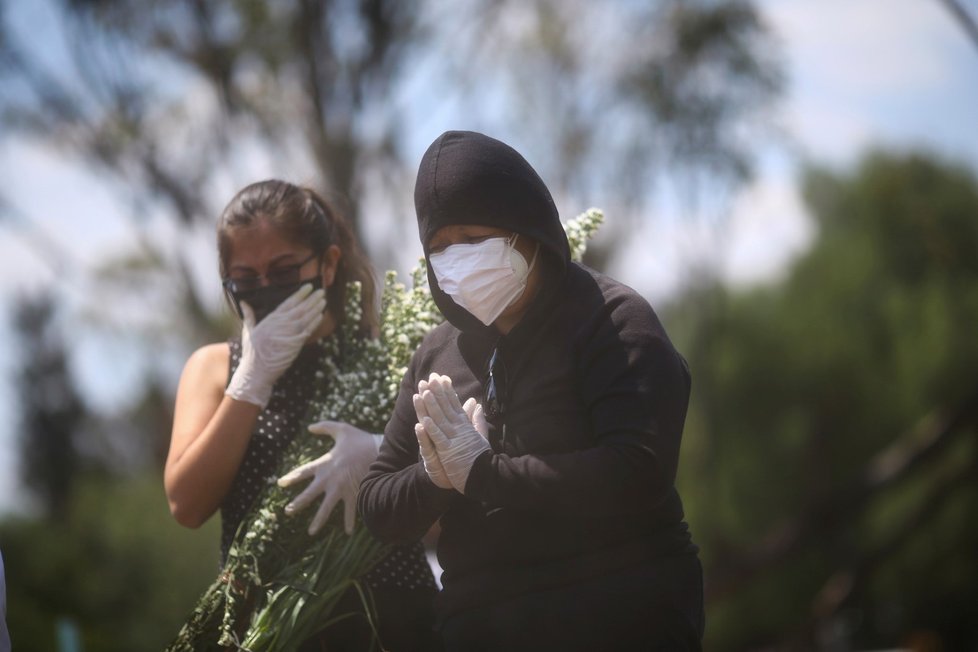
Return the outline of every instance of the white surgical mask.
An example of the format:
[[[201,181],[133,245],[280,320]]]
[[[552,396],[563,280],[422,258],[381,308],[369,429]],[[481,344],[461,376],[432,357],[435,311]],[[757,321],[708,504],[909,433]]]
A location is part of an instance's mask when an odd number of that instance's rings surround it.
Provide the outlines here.
[[[477,243],[466,243],[450,245],[443,250],[428,257],[440,288],[459,305],[477,318],[485,325],[491,325],[503,311],[519,298],[525,290],[527,280],[539,250],[539,244],[530,263],[513,247],[517,236],[511,239],[503,237],[492,237]]]

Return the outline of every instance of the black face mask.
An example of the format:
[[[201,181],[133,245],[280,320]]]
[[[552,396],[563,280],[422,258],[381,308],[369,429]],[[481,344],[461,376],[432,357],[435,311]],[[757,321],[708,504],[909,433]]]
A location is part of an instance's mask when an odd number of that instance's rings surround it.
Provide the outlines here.
[[[243,318],[240,302],[246,302],[252,308],[256,324],[270,313],[304,284],[311,284],[314,290],[322,288],[322,276],[317,274],[314,278],[302,280],[287,285],[270,285],[249,290],[234,292],[229,292],[239,315]]]

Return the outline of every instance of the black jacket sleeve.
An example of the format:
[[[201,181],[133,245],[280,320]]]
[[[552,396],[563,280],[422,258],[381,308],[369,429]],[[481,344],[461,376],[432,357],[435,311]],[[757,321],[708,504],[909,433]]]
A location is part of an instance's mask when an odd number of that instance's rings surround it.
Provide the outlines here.
[[[604,316],[594,320],[575,344],[577,382],[594,439],[591,447],[564,453],[512,457],[504,454],[484,455],[476,460],[466,487],[466,496],[494,505],[518,508],[555,510],[563,513],[600,516],[625,515],[654,509],[673,489],[690,388],[690,376],[685,362],[671,344],[650,306],[639,296],[626,293],[609,302]]]
[[[416,392],[416,373],[418,361],[423,354],[423,345],[415,354],[401,385],[392,417],[385,429],[385,435],[377,457],[361,483],[357,502],[359,511],[368,529],[381,540],[392,543],[401,543],[416,540],[423,536],[447,509],[457,492],[439,488],[430,481],[420,459],[414,426],[417,421],[411,396]]]

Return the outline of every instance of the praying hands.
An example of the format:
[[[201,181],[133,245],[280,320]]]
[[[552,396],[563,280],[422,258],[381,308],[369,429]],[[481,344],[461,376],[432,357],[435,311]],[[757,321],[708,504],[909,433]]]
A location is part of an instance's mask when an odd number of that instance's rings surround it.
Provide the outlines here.
[[[487,438],[487,426],[482,406],[474,398],[470,398],[462,405],[452,385],[451,378],[433,373],[428,380],[419,381],[418,392],[412,397],[418,420],[415,430],[425,469],[432,482],[440,488],[456,490],[463,494],[470,470],[477,457],[490,448]]]

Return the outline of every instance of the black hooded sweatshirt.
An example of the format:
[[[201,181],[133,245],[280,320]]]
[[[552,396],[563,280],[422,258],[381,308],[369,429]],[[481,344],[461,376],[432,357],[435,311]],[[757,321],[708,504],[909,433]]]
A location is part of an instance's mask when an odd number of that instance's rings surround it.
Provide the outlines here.
[[[505,336],[482,324],[441,290],[429,264],[428,277],[434,299],[447,319],[424,339],[409,365],[378,456],[361,485],[357,504],[368,528],[383,541],[404,542],[421,537],[440,518],[438,560],[444,571],[437,608],[441,617],[517,595],[564,586],[672,555],[695,555],[674,482],[690,387],[689,371],[647,301],[625,285],[570,260],[567,239],[549,190],[521,154],[499,141],[474,132],[446,132],[429,147],[420,164],[415,195],[420,237],[427,256],[430,237],[444,225],[473,224],[504,228],[539,242],[542,285],[519,323]],[[413,428],[417,420],[411,400],[419,382],[434,372],[449,376],[462,402],[471,396],[483,402],[490,356],[497,347],[502,364],[503,415],[490,425],[491,448],[475,460],[463,494],[436,487],[425,474]]]

